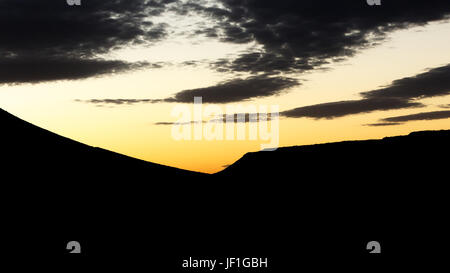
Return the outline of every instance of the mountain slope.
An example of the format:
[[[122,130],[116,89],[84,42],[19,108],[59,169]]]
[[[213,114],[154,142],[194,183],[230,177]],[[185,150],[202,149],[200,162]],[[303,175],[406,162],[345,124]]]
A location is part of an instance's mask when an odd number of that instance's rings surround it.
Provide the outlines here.
[[[79,182],[85,181],[89,177],[96,176],[102,180],[124,178],[130,179],[135,178],[142,181],[149,176],[168,176],[172,177],[193,176],[201,176],[201,174],[147,162],[98,148],[92,147],[55,134],[19,119],[0,109],[0,123],[2,130],[0,134],[0,142],[2,146],[3,168],[7,171],[14,171],[16,176],[28,175],[32,172],[34,177],[38,174],[46,176],[48,180],[54,177],[65,178],[76,177],[80,178]]]
[[[8,201],[5,206],[12,215],[28,222],[39,221],[61,224],[71,222],[76,218],[82,226],[92,223],[101,215],[110,221],[145,213],[156,209],[166,202],[173,203],[189,188],[192,182],[201,182],[207,175],[147,162],[102,149],[89,146],[58,135],[28,123],[0,109],[0,133],[1,159],[0,163],[2,192],[7,193],[3,201]],[[165,211],[170,210],[172,205],[165,205]]]

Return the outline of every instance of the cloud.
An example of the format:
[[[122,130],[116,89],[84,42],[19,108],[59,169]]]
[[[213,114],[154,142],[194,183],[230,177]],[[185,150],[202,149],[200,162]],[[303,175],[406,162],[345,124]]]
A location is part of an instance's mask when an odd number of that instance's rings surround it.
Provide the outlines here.
[[[382,119],[381,121],[386,122],[404,122],[415,121],[430,120],[445,119],[450,118],[450,111],[435,111],[431,112],[425,112],[414,114],[399,116],[391,117]]]
[[[187,125],[191,124],[206,123],[205,121],[191,121],[189,122],[157,122],[153,124],[156,125],[171,125],[169,126],[176,125]]]
[[[360,93],[362,97],[360,100],[354,100],[331,102],[299,107],[281,112],[281,116],[292,118],[332,119],[352,115],[378,111],[421,107],[426,106],[416,100],[429,97],[442,96],[450,94],[450,65],[441,66],[416,75],[396,80],[386,87]],[[177,93],[172,97],[164,99],[110,99],[100,100],[96,99],[84,102],[99,104],[114,104],[119,105],[124,104],[173,102],[184,103],[190,103],[194,101],[194,97],[203,97],[203,103],[225,103],[241,101],[261,97],[277,95],[289,88],[299,85],[298,81],[292,78],[264,75],[250,77],[246,79],[235,79],[210,87],[186,90]],[[369,124],[369,126],[387,126],[385,121],[378,124]],[[449,105],[442,105],[443,109]]]
[[[14,84],[58,80],[66,79],[71,80],[135,69],[142,63],[133,64],[118,60],[103,60],[99,56],[130,45],[154,43],[166,37],[166,25],[153,23],[150,19],[163,13],[167,5],[175,0],[121,0],[109,1],[97,0],[83,1],[82,6],[70,6],[64,1],[34,1],[0,0],[0,23],[3,27],[0,36],[0,68],[2,72],[7,70],[7,66],[12,66],[13,72],[0,74],[0,84],[10,83]]]
[[[262,122],[266,122],[271,120],[274,116],[278,116],[278,113],[237,113],[233,114],[228,114],[220,115],[208,120],[197,121],[179,122],[165,122],[167,121],[153,123],[156,125],[184,125],[200,123],[206,124],[209,123],[225,123],[229,122],[234,123],[245,123]]]
[[[424,105],[420,103],[407,101],[399,99],[393,99],[390,98],[386,99],[370,99],[354,100],[333,102],[300,107],[281,112],[280,114],[286,117],[297,118],[306,117],[318,119],[331,119],[351,115],[363,113],[368,113],[373,111],[420,107]]]
[[[393,122],[391,123],[387,122],[383,123],[382,122],[378,123],[366,124],[365,126],[377,127],[388,126],[392,126],[401,125],[404,123],[399,123]]]
[[[264,75],[255,76],[244,79],[239,78],[223,82],[213,86],[202,88],[184,90],[177,93],[174,96],[163,99],[105,99],[77,100],[81,102],[96,104],[110,104],[121,105],[126,104],[128,105],[142,103],[194,103],[194,97],[202,97],[202,103],[215,103],[220,104],[224,103],[237,102],[280,94],[286,90],[295,86],[299,85],[299,83],[296,79],[285,77],[272,77]]]
[[[387,87],[367,92],[363,92],[362,96],[366,98],[390,98],[413,99],[425,98],[438,96],[442,96],[450,94],[450,63],[445,66],[431,69],[425,72],[412,77],[408,77],[400,79],[394,81]]]
[[[213,86],[203,88],[191,89],[182,91],[174,95],[174,97],[163,100],[169,102],[173,102],[190,103],[194,101],[194,97],[203,97],[203,103],[226,103],[243,101],[255,98],[272,96],[280,94],[284,90],[291,88],[299,84],[296,79],[284,77],[271,77],[264,75],[260,76],[256,76],[243,79],[235,79]]]
[[[385,2],[380,7],[369,6],[363,1],[310,0],[306,1],[286,0],[218,0],[214,1],[144,0],[116,0],[112,1],[96,0],[83,1],[82,6],[70,6],[63,0],[34,1],[0,0],[0,23],[3,27],[0,38],[0,62],[15,63],[17,78],[0,75],[0,84],[15,84],[66,79],[75,79],[131,70],[137,66],[118,60],[105,60],[101,58],[112,51],[134,45],[151,45],[169,36],[169,26],[155,18],[170,10],[185,15],[204,16],[210,20],[199,20],[199,28],[192,30],[195,35],[204,35],[210,39],[218,39],[223,42],[240,44],[255,43],[255,47],[234,57],[216,60],[212,64],[217,71],[248,72],[272,74],[282,72],[300,72],[317,68],[325,64],[352,56],[361,50],[381,42],[389,32],[447,18],[450,11],[450,1],[437,1],[401,0]],[[61,68],[59,75],[52,77],[44,73],[33,73],[28,80],[29,65],[48,60],[45,64],[56,69]],[[85,74],[76,69],[89,61],[96,63]]]
[[[146,62],[140,62],[132,63],[121,61],[111,61],[98,59],[63,58],[21,58],[17,59],[13,58],[5,58],[0,61],[0,84],[8,84],[37,83],[46,81],[67,80],[76,80],[95,76],[99,76],[144,68],[153,66]]]
[[[370,6],[364,1],[307,0],[303,1],[293,0],[218,0],[216,4],[205,6],[193,0],[178,4],[178,10],[180,14],[202,14],[211,20],[215,31],[205,30],[205,35],[218,37],[220,41],[239,44],[243,43],[256,42],[259,46],[252,51],[243,53],[235,58],[223,59],[217,67],[222,70],[226,69],[230,71],[265,72],[299,72],[312,69],[335,60],[341,60],[354,55],[364,49],[378,44],[387,38],[387,34],[395,30],[409,28],[413,26],[424,25],[430,22],[446,19],[450,13],[450,1],[435,1],[409,0],[384,1],[381,6]]]
[[[363,99],[358,100],[353,100],[333,102],[300,107],[282,112],[281,115],[288,117],[297,118],[306,117],[318,119],[331,119],[345,116],[382,110],[388,110],[420,107],[425,106],[416,100],[424,98],[439,96],[444,96],[450,94],[450,65],[446,65],[441,67],[430,69],[427,71],[411,77],[407,77],[393,81],[390,85],[382,88],[360,93]]]
[[[152,102],[152,100],[150,99],[100,99],[80,100],[78,99],[74,101],[88,103],[92,104],[103,105],[111,104],[109,105],[129,105]]]
[[[438,106],[441,108],[448,109],[450,108],[450,104],[445,104],[447,105],[442,105]]]

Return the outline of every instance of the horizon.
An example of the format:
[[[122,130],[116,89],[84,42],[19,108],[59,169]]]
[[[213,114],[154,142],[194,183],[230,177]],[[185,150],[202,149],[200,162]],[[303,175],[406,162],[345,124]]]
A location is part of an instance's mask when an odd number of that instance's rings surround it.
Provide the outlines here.
[[[375,139],[370,139],[352,140],[352,139],[334,142],[314,143],[316,144],[288,146],[279,147],[275,150],[281,149],[285,149],[306,147],[319,145],[330,144],[350,143],[370,141],[381,141],[390,138],[403,137],[407,137],[415,134],[432,133],[450,132],[450,130],[441,129],[437,130],[416,131],[410,132],[404,135],[387,136],[380,138]],[[0,107],[0,112],[3,112],[15,119],[16,119],[20,122],[24,122],[27,123],[31,126],[35,126],[41,130],[45,130],[50,134],[54,134],[60,137],[65,137],[30,123],[15,116],[1,108]],[[238,162],[239,160],[243,158],[245,154],[243,156],[234,162],[226,166],[223,166],[223,169],[218,172],[214,173],[208,173],[196,172],[203,174],[217,174]],[[68,138],[65,138],[70,141],[74,141],[82,145],[86,145],[91,148],[97,148],[99,147],[90,146],[84,143],[78,142],[75,140]],[[154,164],[156,162],[144,161],[150,164]],[[256,152],[265,152],[263,149]],[[140,159],[131,157],[129,158],[133,159],[142,160]],[[106,151],[115,153],[114,151],[104,150]],[[161,165],[161,166],[172,167],[172,166]],[[272,149],[268,151],[273,151]],[[123,155],[122,153],[118,155]],[[180,169],[183,170],[185,169]],[[190,170],[185,170],[188,171]]]
[[[32,124],[76,141],[154,163],[205,173],[217,173],[249,152],[258,151],[271,141],[261,138],[219,138],[211,140],[205,135],[198,139],[174,139],[173,128],[180,119],[172,114],[175,109],[187,109],[195,114],[194,97],[203,97],[203,107],[214,106],[228,116],[227,106],[241,106],[245,109],[257,109],[257,113],[265,114],[263,106],[268,109],[279,107],[279,118],[267,120],[279,139],[275,148],[345,141],[373,139],[403,135],[418,131],[450,129],[450,8],[448,1],[397,1],[393,4],[383,0],[380,6],[367,4],[366,0],[343,3],[336,1],[251,1],[207,0],[117,1],[113,3],[98,1],[82,1],[80,6],[70,6],[64,1],[26,4],[5,0],[0,2],[10,10],[1,9],[1,21],[8,27],[0,40],[0,108]],[[254,125],[260,129],[265,119],[251,122],[232,121],[235,126],[242,125],[248,133]],[[205,116],[185,121],[192,130],[205,123]]]

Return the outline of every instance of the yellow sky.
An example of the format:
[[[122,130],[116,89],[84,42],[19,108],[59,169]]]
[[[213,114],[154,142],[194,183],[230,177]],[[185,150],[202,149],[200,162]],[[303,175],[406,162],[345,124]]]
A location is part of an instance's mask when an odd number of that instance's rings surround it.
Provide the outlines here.
[[[201,66],[194,68],[175,64],[186,60],[217,59],[247,48],[243,45],[232,45],[215,42],[207,42],[195,45],[187,40],[171,40],[147,49],[129,49],[113,54],[131,60],[146,60],[151,62],[166,61],[175,63],[160,69],[153,69],[93,79],[10,86],[0,86],[0,107],[34,124],[59,134],[93,146],[100,147],[149,161],[186,169],[212,173],[237,160],[246,152],[259,150],[261,141],[194,141],[175,141],[171,135],[171,126],[156,126],[155,122],[177,120],[169,114],[176,104],[166,103],[108,107],[100,107],[74,101],[78,99],[127,98],[164,98],[182,90],[210,86],[227,79],[225,75]],[[297,76],[303,84],[279,96],[253,100],[247,104],[264,105],[279,105],[280,111],[313,104],[358,98],[358,93],[386,85],[397,79],[418,74],[428,69],[450,63],[450,23],[434,23],[424,27],[418,27],[392,33],[389,40],[381,45],[364,51],[349,60],[329,66],[329,71],[315,71]],[[428,108],[382,111],[327,120],[280,118],[280,146],[300,145],[344,140],[378,138],[394,135],[406,134],[412,131],[434,129],[450,129],[450,120],[418,121],[396,126],[376,127],[363,126],[385,117],[438,110],[438,105],[450,104],[450,96],[424,100]]]

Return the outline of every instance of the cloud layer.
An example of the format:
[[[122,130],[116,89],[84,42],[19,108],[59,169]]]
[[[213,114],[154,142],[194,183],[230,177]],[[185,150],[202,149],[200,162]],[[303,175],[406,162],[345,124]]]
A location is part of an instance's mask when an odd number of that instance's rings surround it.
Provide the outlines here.
[[[367,92],[362,93],[363,97],[371,99],[372,98],[388,98],[411,99],[430,98],[428,97],[442,96],[450,94],[450,64],[440,67],[431,69],[423,73],[410,77],[399,79],[394,81],[387,87]]]
[[[216,66],[222,70],[271,73],[276,72],[299,72],[313,69],[326,63],[352,56],[363,49],[378,44],[386,38],[386,34],[397,29],[402,29],[448,18],[450,11],[450,1],[426,0],[406,0],[384,1],[381,6],[370,6],[364,1],[307,0],[303,1],[293,0],[218,0],[219,5],[204,6],[192,0],[178,6],[178,11],[182,14],[203,14],[215,22],[213,27],[199,29],[196,34],[203,34],[208,37],[218,37],[221,41],[240,44],[241,43],[255,42],[261,46],[253,51],[242,53],[236,58],[223,59],[217,62]]]
[[[398,116],[386,118],[385,118],[380,121],[391,123],[407,122],[412,121],[430,120],[445,119],[450,118],[450,111],[435,111],[431,112],[425,112],[414,114]]]
[[[448,65],[431,69],[423,73],[417,75],[396,80],[389,85],[383,88],[361,93],[362,99],[358,100],[340,101],[300,107],[285,111],[280,114],[284,116],[296,118],[306,117],[318,119],[329,119],[351,115],[381,110],[390,110],[406,108],[420,107],[424,105],[416,100],[430,97],[450,95],[450,64]]]
[[[235,79],[210,87],[186,90],[179,92],[172,98],[165,99],[168,102],[174,102],[191,103],[194,101],[194,97],[202,97],[204,103],[224,103],[237,102],[262,97],[266,97],[280,94],[284,90],[291,88],[299,84],[298,81],[292,78],[282,77],[271,77],[263,75],[264,76],[257,76],[244,79]]]
[[[368,99],[345,101],[333,102],[300,107],[282,112],[281,115],[288,117],[297,118],[306,117],[318,119],[331,119],[351,115],[381,110],[387,110],[418,107],[424,106],[421,103],[398,99],[386,98],[388,99]]]
[[[44,81],[67,80],[74,80],[103,75],[123,72],[138,69],[145,67],[152,67],[149,63],[143,62],[131,63],[117,60],[113,61],[98,59],[85,59],[60,57],[50,58],[36,58],[30,57],[28,58],[4,58],[0,63],[0,84],[38,83]]]
[[[416,121],[422,121],[433,120],[446,119],[450,118],[450,111],[432,111],[430,112],[424,112],[413,114],[397,116],[385,118],[380,120],[379,122],[370,124],[366,124],[366,126],[388,126],[401,125],[407,122]]]
[[[255,76],[244,79],[234,79],[209,87],[185,90],[178,92],[174,96],[163,99],[94,99],[83,102],[97,104],[110,104],[121,105],[126,104],[128,105],[142,103],[194,103],[194,97],[202,97],[202,103],[215,103],[220,104],[225,103],[238,102],[263,97],[278,95],[290,88],[291,88],[300,84],[296,79],[285,77],[274,77],[263,75]]]
[[[151,20],[152,16],[158,16],[165,10],[166,6],[175,0],[121,0],[109,1],[97,0],[83,1],[81,6],[69,6],[66,1],[56,0],[40,1],[0,0],[0,23],[3,27],[0,36],[0,71],[5,72],[0,74],[0,83],[6,83],[15,84],[66,79],[77,79],[110,73],[114,73],[142,67],[145,63],[133,64],[117,60],[106,60],[99,58],[99,54],[104,54],[116,49],[134,44],[142,44],[154,42],[166,37],[165,24],[154,24]],[[12,71],[7,72],[10,66]]]

